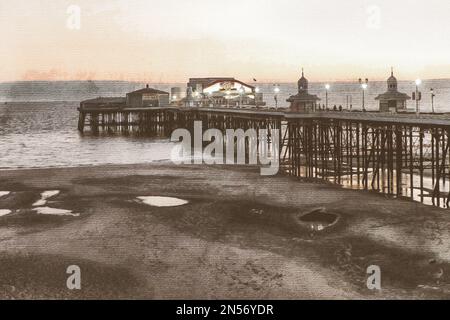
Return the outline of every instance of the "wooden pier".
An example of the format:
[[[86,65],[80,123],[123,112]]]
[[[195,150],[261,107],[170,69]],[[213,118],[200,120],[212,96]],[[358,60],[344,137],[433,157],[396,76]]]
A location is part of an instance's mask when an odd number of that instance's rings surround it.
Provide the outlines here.
[[[121,108],[98,108],[80,109],[78,128],[83,133],[88,126],[92,133],[107,133],[140,134],[169,137],[176,128],[192,129],[194,121],[202,121],[204,130],[211,128],[223,130],[230,129],[257,129],[280,130],[280,156],[282,169],[289,175],[304,178],[318,178],[357,189],[371,190],[395,197],[405,197],[442,207],[450,207],[450,115],[422,115],[418,117],[414,114],[367,113],[357,112],[322,112],[303,114],[280,111],[220,108],[188,108],[166,107],[129,109]]]

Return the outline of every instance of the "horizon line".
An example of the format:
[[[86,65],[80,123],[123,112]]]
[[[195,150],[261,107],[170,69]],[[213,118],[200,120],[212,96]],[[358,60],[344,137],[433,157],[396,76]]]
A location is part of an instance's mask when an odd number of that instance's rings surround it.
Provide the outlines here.
[[[96,82],[115,82],[134,83],[141,84],[139,83],[158,84],[177,84],[186,83],[183,81],[169,81],[158,82],[142,80],[132,80],[110,79],[73,79],[69,80],[59,79],[54,80],[50,79],[36,79],[34,80],[16,80],[0,81],[0,84],[16,83],[47,82],[87,82],[91,81]],[[271,81],[267,80],[262,81],[248,81],[248,83],[269,84],[296,83],[298,80],[287,81],[285,80],[275,80]],[[349,83],[358,81],[358,79],[346,79],[344,80],[331,80],[327,81],[319,80],[309,80],[310,83],[327,83],[347,82]],[[422,78],[421,81],[433,81],[450,80],[450,77],[446,78]],[[405,82],[410,81],[414,83],[415,79],[396,79],[400,82]],[[388,79],[380,79],[370,80],[368,81],[375,82],[384,82]],[[210,78],[208,77],[197,77],[200,78]],[[235,77],[236,80],[240,80],[239,79]]]

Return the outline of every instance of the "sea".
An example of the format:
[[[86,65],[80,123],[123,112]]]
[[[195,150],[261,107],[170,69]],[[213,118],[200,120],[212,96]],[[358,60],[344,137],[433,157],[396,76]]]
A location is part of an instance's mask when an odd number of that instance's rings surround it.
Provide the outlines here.
[[[99,97],[120,97],[131,91],[144,87],[145,83],[118,81],[25,81],[0,83],[0,170],[25,168],[73,167],[112,164],[135,164],[169,160],[173,144],[167,139],[130,136],[105,136],[81,135],[77,130],[78,113],[77,108],[82,100]],[[362,110],[362,91],[357,82],[336,82],[329,85],[328,106],[346,109]],[[430,88],[433,88],[435,93],[434,106],[436,112],[450,112],[450,80],[424,80],[420,88],[422,92],[421,111],[432,112]],[[297,83],[251,83],[260,88],[268,107],[275,106],[274,86],[276,85],[281,89],[277,97],[279,107],[288,107],[287,98],[297,92]],[[365,95],[365,105],[367,110],[376,110],[377,106],[376,96],[386,91],[386,81],[370,82]],[[310,93],[317,94],[321,99],[321,103],[325,105],[325,83],[310,83]],[[410,95],[415,89],[414,81],[399,81],[399,90]],[[152,87],[169,92],[172,87],[180,87],[185,88],[186,84],[175,83],[171,84],[148,84]],[[415,102],[408,101],[408,109],[415,110]]]

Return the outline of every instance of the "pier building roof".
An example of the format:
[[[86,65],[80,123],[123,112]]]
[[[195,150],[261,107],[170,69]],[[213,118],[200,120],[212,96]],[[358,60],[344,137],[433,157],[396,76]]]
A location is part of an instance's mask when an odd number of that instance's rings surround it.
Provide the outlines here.
[[[85,100],[81,102],[81,106],[84,108],[108,108],[121,107],[125,105],[126,99],[123,97],[99,97],[97,98]]]
[[[307,92],[302,92],[295,95],[291,96],[287,99],[287,102],[298,101],[320,101],[321,99],[316,95],[310,94]]]
[[[169,93],[161,90],[150,88],[149,89],[149,85],[147,85],[146,88],[140,89],[129,93],[126,95],[130,95],[147,94],[164,94],[169,95]]]
[[[411,97],[404,93],[398,92],[389,92],[389,91],[379,95],[374,99],[377,100],[410,100],[411,98]]]
[[[190,87],[197,90],[197,86],[200,86],[201,88],[202,89],[208,86],[212,83],[218,81],[233,81],[236,79],[232,77],[207,77],[205,78],[189,78],[188,87]]]
[[[91,99],[85,100],[84,99],[83,103],[106,103],[104,104],[113,103],[120,103],[125,101],[125,98],[123,97],[99,97]]]
[[[391,75],[387,80],[387,85],[388,89],[385,93],[378,95],[374,100],[389,101],[395,100],[400,101],[404,101],[412,99],[407,94],[399,92],[398,89],[398,83],[396,78],[393,73],[393,69],[391,69]]]
[[[230,82],[239,84],[242,86],[247,87],[251,89],[255,89],[255,87],[245,83],[239,80],[235,79],[231,80],[227,80],[219,79],[220,80],[216,80],[208,84],[203,88],[206,89],[220,83],[226,82]]]
[[[188,87],[192,88],[192,90],[197,92],[212,91],[211,87],[221,87],[218,89],[223,90],[236,89],[242,87],[249,89],[245,91],[253,92],[255,89],[255,87],[234,78],[228,77],[210,77],[208,78],[190,78],[189,80]]]

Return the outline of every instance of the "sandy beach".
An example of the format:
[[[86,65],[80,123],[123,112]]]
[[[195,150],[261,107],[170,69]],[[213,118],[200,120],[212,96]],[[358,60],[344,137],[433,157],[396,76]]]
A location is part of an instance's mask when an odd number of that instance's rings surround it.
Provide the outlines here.
[[[0,199],[0,209],[12,211],[0,217],[0,299],[26,298],[123,299],[248,299],[323,299],[450,298],[450,216],[447,210],[422,205],[405,200],[391,199],[372,193],[344,189],[330,184],[300,180],[285,176],[261,177],[257,167],[177,166],[164,163],[152,164],[0,171],[0,191],[6,192]],[[182,206],[170,207],[154,207],[138,201],[141,196],[176,197],[190,202]],[[334,224],[323,230],[314,230],[309,223],[300,221],[302,216],[318,212],[336,217]],[[56,190],[60,192],[47,200],[44,206],[72,212],[66,215],[39,214],[33,206],[41,197],[41,192]],[[66,268],[70,265],[79,265],[82,273],[82,291],[69,291],[66,286]],[[367,266],[379,265],[382,272],[382,291],[369,291],[366,286]]]

